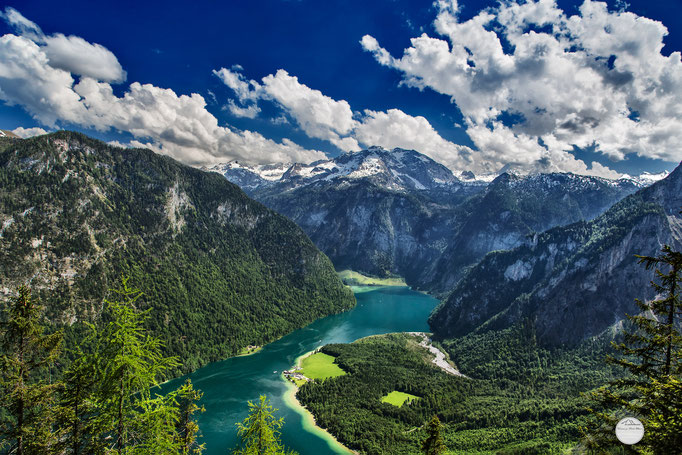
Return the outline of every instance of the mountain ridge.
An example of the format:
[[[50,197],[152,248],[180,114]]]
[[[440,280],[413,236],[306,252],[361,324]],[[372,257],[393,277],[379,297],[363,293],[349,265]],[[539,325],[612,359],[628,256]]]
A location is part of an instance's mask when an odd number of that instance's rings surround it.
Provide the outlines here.
[[[656,256],[665,243],[676,249],[682,248],[682,169],[679,165],[669,176],[625,198],[597,218],[551,229],[534,236],[515,249],[490,253],[461,280],[448,299],[436,309],[429,319],[432,328],[440,337],[449,338],[476,332],[506,328],[526,318],[534,319],[539,340],[547,344],[573,344],[591,336],[597,335],[636,310],[634,298],[651,299],[654,293],[649,284],[652,274],[637,264],[635,254]]]
[[[0,288],[13,289],[28,281],[48,307],[48,317],[76,338],[84,323],[97,320],[107,288],[114,287],[120,273],[131,274],[131,281],[148,295],[144,304],[153,311],[150,326],[165,342],[169,352],[181,356],[186,371],[235,354],[244,346],[265,344],[322,316],[342,311],[354,305],[352,293],[338,280],[331,263],[294,223],[246,196],[241,189],[217,175],[200,171],[148,150],[116,148],[78,133],[59,132],[30,139],[0,139],[0,260],[3,266],[0,276]]]
[[[455,177],[449,169],[415,150],[373,148],[306,165],[276,166],[278,175],[271,171],[267,179],[258,175],[258,168],[248,169],[240,164],[213,168],[244,188],[250,195],[295,221],[330,258],[338,269],[353,268],[363,273],[377,276],[398,275],[404,277],[409,285],[441,295],[451,290],[466,270],[492,250],[513,248],[524,241],[525,236],[562,224],[595,217],[621,198],[641,187],[632,180],[614,180],[571,174],[544,174],[521,176],[512,172],[503,173],[490,182]]]

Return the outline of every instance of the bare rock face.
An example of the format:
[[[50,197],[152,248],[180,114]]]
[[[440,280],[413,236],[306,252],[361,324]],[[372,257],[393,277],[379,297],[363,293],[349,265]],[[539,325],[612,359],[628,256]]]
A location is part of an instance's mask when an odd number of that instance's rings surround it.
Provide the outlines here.
[[[679,167],[666,178],[626,198],[592,221],[582,222],[552,229],[528,239],[525,244],[509,251],[490,253],[461,280],[448,299],[435,310],[429,321],[435,333],[441,337],[454,337],[477,331],[505,328],[526,318],[534,320],[539,342],[546,344],[571,344],[600,333],[636,310],[634,299],[649,299],[654,296],[651,286],[652,272],[637,264],[636,255],[656,255],[665,244],[679,250],[682,246],[682,171]]]

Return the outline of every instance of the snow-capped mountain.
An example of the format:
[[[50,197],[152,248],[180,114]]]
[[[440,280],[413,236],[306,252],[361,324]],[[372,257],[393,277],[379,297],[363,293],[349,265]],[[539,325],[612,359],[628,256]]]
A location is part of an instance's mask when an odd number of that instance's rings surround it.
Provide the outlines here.
[[[234,161],[226,163],[202,168],[203,170],[220,173],[226,177],[231,182],[236,184],[246,191],[254,189],[272,182],[279,181],[291,166],[292,168],[292,163],[282,163],[258,165],[248,165]]]
[[[624,175],[622,179],[630,180],[643,187],[649,186],[658,181],[665,179],[671,173],[667,171],[665,171],[658,173],[654,174],[647,172],[642,173],[638,176],[632,177],[628,175]]]
[[[504,173],[498,176],[477,176],[467,171],[458,172],[456,177],[450,169],[415,151],[373,147],[366,150],[308,164],[292,164],[249,166],[234,162],[209,169],[219,172],[254,198],[295,221],[330,258],[338,269],[350,268],[374,275],[396,274],[405,277],[408,283],[416,287],[439,293],[448,292],[469,268],[490,251],[518,246],[531,234],[553,227],[596,217],[617,201],[640,188],[640,184],[632,179],[612,180],[595,177],[561,173],[526,175]]]
[[[248,166],[235,161],[204,169],[223,174],[227,179],[240,186],[247,192],[252,191],[259,187],[264,187],[276,185],[290,189],[320,181],[349,180],[367,179],[384,188],[395,191],[416,190],[427,190],[458,183],[461,183],[448,168],[415,151],[399,149],[387,150],[380,147],[372,147],[361,152],[347,153],[328,160],[321,160],[308,164],[294,163]]]

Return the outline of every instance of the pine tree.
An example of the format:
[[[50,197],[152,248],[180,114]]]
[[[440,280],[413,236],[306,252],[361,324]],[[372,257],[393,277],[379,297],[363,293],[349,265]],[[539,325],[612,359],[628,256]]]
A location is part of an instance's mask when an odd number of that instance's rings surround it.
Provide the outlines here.
[[[25,285],[19,289],[18,297],[10,298],[4,309],[2,329],[1,333],[2,353],[0,357],[0,407],[7,409],[11,417],[11,421],[3,424],[2,430],[4,434],[3,441],[10,445],[10,450],[18,455],[50,453],[55,442],[52,425],[54,420],[53,406],[57,383],[51,383],[48,369],[61,353],[62,332],[45,335],[40,320],[41,306],[31,296],[31,292]]]
[[[280,429],[283,424],[283,418],[278,419],[273,415],[277,410],[272,407],[266,396],[261,395],[257,404],[250,401],[248,403],[250,412],[243,422],[237,423],[238,431],[243,448],[238,448],[233,451],[233,455],[296,455],[296,452],[286,450],[280,441]]]
[[[432,419],[428,424],[426,430],[427,436],[422,443],[421,451],[426,455],[439,455],[445,453],[447,449],[442,436],[442,426],[440,421],[436,415]]]
[[[623,356],[607,358],[609,362],[621,366],[629,373],[626,377],[612,382],[595,394],[596,402],[606,411],[602,412],[593,411],[603,423],[601,427],[588,437],[587,446],[601,448],[617,443],[613,434],[613,429],[620,416],[629,415],[642,419],[645,429],[644,439],[636,446],[649,450],[655,454],[675,453],[682,445],[682,386],[680,381],[682,373],[682,338],[680,332],[682,309],[679,292],[682,275],[682,253],[674,251],[666,245],[659,256],[639,256],[639,264],[644,264],[647,269],[654,269],[659,282],[651,281],[658,298],[648,303],[636,301],[642,313],[628,318],[634,330],[625,333],[624,342],[614,346]]]

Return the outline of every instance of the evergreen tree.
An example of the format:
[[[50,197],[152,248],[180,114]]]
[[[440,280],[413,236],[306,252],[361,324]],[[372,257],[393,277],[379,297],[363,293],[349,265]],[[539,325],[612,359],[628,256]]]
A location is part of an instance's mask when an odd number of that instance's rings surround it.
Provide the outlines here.
[[[11,418],[2,424],[3,444],[8,443],[10,451],[18,455],[50,453],[55,442],[52,425],[54,420],[53,405],[57,383],[51,383],[51,375],[48,369],[61,353],[62,332],[46,335],[40,322],[41,306],[31,296],[31,292],[25,285],[19,289],[18,297],[10,298],[4,309],[1,335],[2,351],[0,358],[0,407],[5,407]]]
[[[80,345],[76,347],[74,361],[65,372],[62,387],[59,394],[58,424],[63,434],[59,443],[63,452],[78,455],[93,452],[92,442],[93,430],[92,426],[96,416],[97,406],[95,392],[99,382],[96,366],[95,355],[82,349],[82,345],[89,345],[97,334],[93,326],[91,326],[91,335],[81,341]]]
[[[642,420],[645,428],[645,437],[637,446],[658,454],[676,453],[682,445],[682,387],[680,382],[682,373],[682,338],[680,331],[682,313],[679,292],[682,275],[682,253],[674,251],[666,245],[658,257],[639,256],[639,263],[645,265],[648,270],[654,268],[659,282],[651,281],[658,297],[649,303],[636,301],[642,313],[628,318],[634,330],[626,332],[624,342],[615,346],[623,355],[619,357],[608,357],[609,361],[624,368],[630,374],[623,378],[612,382],[595,394],[596,401],[606,412],[594,412],[604,424],[588,438],[587,447],[604,447],[616,443],[613,433],[614,424],[624,415],[633,415]],[[615,409],[615,413],[607,412]]]
[[[442,426],[440,421],[437,416],[434,416],[428,424],[426,430],[427,436],[422,443],[422,452],[426,455],[439,455],[445,453],[447,449],[442,436]]]
[[[173,439],[172,435],[167,434],[177,421],[175,396],[151,398],[151,390],[168,370],[179,365],[175,357],[163,357],[161,351],[162,345],[160,340],[147,334],[143,326],[150,310],[139,311],[135,305],[143,293],[128,286],[128,277],[123,277],[120,289],[114,290],[119,300],[106,301],[109,320],[99,334],[96,352],[96,365],[99,382],[97,394],[98,406],[95,434],[110,436],[100,439],[100,448],[114,449],[118,453],[135,453],[135,446],[145,447],[148,436]],[[158,430],[159,434],[149,433],[151,428]]]
[[[280,440],[280,429],[283,424],[283,418],[278,419],[273,415],[276,410],[271,406],[269,401],[265,395],[261,395],[257,404],[250,401],[248,403],[250,412],[243,422],[237,423],[238,429],[238,433],[241,439],[242,448],[238,448],[233,451],[233,455],[296,455],[295,451],[287,451],[282,444]]]
[[[197,435],[199,428],[193,417],[196,412],[205,412],[204,406],[200,406],[196,403],[202,398],[203,393],[195,389],[189,378],[182,387],[178,389],[180,418],[178,426],[178,435],[180,440],[182,455],[200,454],[204,448],[204,444],[197,444]]]

